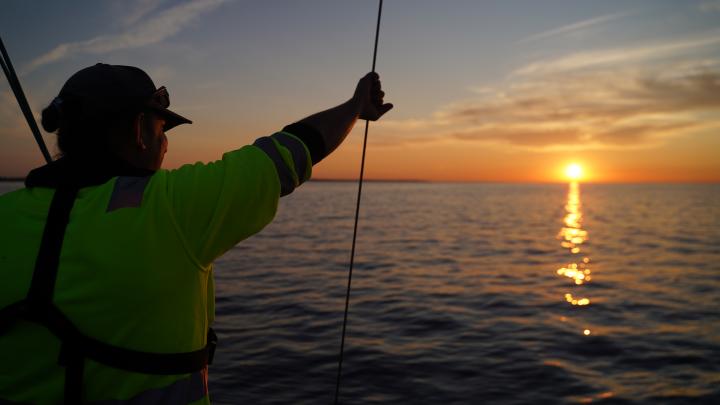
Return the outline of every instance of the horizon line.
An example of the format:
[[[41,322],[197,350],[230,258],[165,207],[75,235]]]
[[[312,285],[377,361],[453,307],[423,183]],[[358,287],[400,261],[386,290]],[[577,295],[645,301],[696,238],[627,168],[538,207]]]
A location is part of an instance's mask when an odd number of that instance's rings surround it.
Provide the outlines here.
[[[443,180],[409,179],[369,179],[365,178],[364,182],[410,183],[478,183],[501,184],[567,184],[575,181],[563,181],[555,180],[541,181],[501,180]],[[631,181],[577,181],[578,183],[590,185],[595,184],[695,184],[720,184],[720,179],[715,180],[653,180]],[[358,178],[326,178],[312,179],[312,178],[307,181],[324,182],[357,182]]]
[[[524,184],[543,185],[566,184],[574,182],[572,181],[562,181],[556,180],[538,181],[498,180],[441,180],[419,179],[388,179],[380,178],[370,179],[366,178],[362,181],[370,183],[448,183],[471,184]],[[603,185],[601,184],[616,185],[663,184],[720,184],[720,179],[716,180],[653,180],[631,181],[577,181],[577,183],[588,185]],[[358,183],[358,178],[311,178],[307,182],[315,182]],[[21,176],[0,176],[0,182],[23,182],[27,177]]]

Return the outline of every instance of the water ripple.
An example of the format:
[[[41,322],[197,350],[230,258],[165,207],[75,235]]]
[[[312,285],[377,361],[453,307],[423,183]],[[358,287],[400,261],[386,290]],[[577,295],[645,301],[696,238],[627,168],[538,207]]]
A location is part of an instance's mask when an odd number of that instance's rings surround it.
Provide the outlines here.
[[[562,226],[568,188],[563,186],[415,184],[382,184],[368,183],[359,233],[341,391],[343,404],[711,404],[720,403],[720,241],[720,187],[715,185],[580,186],[578,229],[587,230],[589,239],[580,243],[581,253],[573,254],[554,237]],[[221,340],[209,381],[214,404],[321,404],[333,402],[353,212],[354,185],[339,183],[311,183],[284,199],[277,219],[263,233],[239,245],[216,263],[217,327]],[[580,285],[555,271],[584,257],[593,280]],[[565,294],[577,301],[587,296],[587,306],[571,305]],[[285,254],[276,254],[280,244]]]

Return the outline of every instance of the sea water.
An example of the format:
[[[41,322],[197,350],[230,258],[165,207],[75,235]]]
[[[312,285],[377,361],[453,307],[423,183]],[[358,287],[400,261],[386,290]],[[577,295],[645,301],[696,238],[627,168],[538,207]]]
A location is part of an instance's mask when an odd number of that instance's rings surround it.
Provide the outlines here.
[[[575,184],[537,185],[404,183],[366,183],[362,202],[340,393],[342,404],[517,404],[610,403],[615,404],[720,403],[720,185],[597,185]],[[310,182],[281,200],[276,220],[258,235],[241,243],[216,262],[218,350],[210,370],[211,399],[217,404],[330,404],[334,397],[357,185],[352,183]]]

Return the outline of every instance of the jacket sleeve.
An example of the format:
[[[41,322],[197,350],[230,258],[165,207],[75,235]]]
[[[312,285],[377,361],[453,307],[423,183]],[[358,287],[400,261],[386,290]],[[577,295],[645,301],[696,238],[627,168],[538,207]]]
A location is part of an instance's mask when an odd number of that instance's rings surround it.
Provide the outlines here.
[[[208,265],[239,242],[261,230],[274,218],[280,196],[288,194],[310,177],[312,164],[309,151],[301,140],[288,132],[279,132],[271,136],[260,138],[253,145],[225,153],[221,160],[206,164],[198,163],[167,172],[167,182],[170,204],[179,227],[191,251],[203,265]]]

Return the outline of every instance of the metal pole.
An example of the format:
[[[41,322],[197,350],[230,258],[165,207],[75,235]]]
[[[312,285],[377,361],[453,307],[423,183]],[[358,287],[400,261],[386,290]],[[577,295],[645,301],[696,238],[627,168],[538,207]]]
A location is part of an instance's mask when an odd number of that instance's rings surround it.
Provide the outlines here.
[[[345,307],[342,331],[341,343],[339,357],[336,384],[335,398],[334,403],[337,405],[339,400],[339,396],[342,368],[346,330],[348,315],[350,294],[356,242],[361,196],[364,173],[364,168],[367,142],[369,125],[369,120],[366,120],[363,143],[361,163],[358,187],[357,201],[356,205],[353,234],[347,286]],[[375,72],[381,16],[383,0],[379,0],[379,5],[375,37],[372,66],[372,72]]]
[[[51,156],[45,144],[26,98],[4,45],[0,37],[0,53],[2,54],[2,58],[0,58],[0,64],[5,75],[32,132],[43,156],[47,163],[53,162]]]

